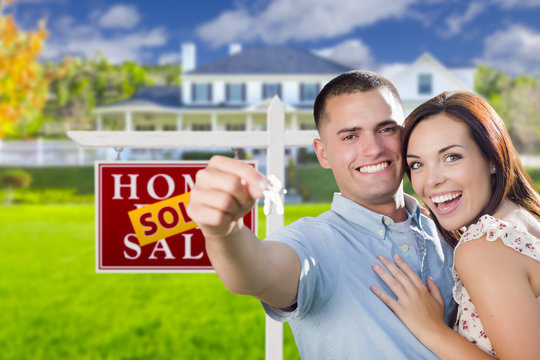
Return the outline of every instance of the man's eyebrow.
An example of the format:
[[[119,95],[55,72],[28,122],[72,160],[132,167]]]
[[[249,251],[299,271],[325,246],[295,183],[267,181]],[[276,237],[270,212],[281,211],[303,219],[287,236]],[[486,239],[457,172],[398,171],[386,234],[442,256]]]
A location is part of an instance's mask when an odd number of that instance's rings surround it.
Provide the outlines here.
[[[354,132],[362,130],[362,127],[354,127],[350,128],[344,128],[337,131],[336,135],[341,135],[339,134],[345,133]]]
[[[455,144],[453,144],[440,149],[438,152],[440,154],[441,154],[450,149],[454,147],[458,147],[465,148],[461,145]],[[407,158],[420,158],[419,156],[412,154],[407,154]]]
[[[336,135],[341,135],[339,134],[345,133],[361,131],[362,129],[362,127],[356,126],[355,127],[339,129],[341,130],[337,131]],[[377,128],[383,127],[389,125],[397,125],[397,122],[393,120],[386,120],[377,124],[376,127]]]

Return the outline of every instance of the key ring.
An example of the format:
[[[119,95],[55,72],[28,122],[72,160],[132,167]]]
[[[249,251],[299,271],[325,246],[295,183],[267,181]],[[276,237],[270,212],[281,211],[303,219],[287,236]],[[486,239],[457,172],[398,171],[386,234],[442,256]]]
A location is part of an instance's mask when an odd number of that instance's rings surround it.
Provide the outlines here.
[[[263,191],[264,199],[264,204],[263,211],[266,217],[271,214],[273,207],[278,215],[284,215],[284,207],[283,203],[281,199],[281,195],[287,193],[287,190],[283,188],[281,181],[274,175],[271,174],[267,176],[268,184],[267,189]]]

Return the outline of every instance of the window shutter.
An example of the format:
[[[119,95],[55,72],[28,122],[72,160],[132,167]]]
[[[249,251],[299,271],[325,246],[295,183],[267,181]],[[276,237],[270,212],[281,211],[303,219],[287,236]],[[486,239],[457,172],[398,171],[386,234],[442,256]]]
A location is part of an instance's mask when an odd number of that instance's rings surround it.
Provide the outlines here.
[[[282,98],[282,87],[281,83],[278,83],[277,86],[277,94],[280,98],[281,100]]]
[[[208,92],[208,102],[212,102],[212,83],[208,83],[208,88],[207,86]]]
[[[230,102],[230,84],[226,84],[226,101],[229,102]]]
[[[244,83],[242,84],[241,85],[241,101],[244,102],[246,101],[246,84]]]
[[[191,86],[191,100],[192,102],[196,102],[197,101],[196,94],[196,87],[195,83],[192,83]]]
[[[302,82],[300,85],[300,101],[304,101],[305,96],[304,93],[305,92],[304,89],[304,85]]]

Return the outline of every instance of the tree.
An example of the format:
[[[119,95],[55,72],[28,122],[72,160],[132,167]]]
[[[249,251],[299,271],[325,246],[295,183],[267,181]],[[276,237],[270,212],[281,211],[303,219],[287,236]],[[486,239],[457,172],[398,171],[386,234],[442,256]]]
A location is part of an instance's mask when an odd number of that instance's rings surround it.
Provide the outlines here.
[[[132,96],[140,86],[149,85],[152,81],[143,67],[134,62],[125,62],[121,64],[110,64],[103,53],[97,53],[92,59],[85,58],[81,59],[69,57],[65,57],[59,64],[49,63],[45,65],[46,71],[56,74],[50,84],[49,88],[52,95],[46,105],[44,112],[47,122],[63,122],[71,128],[82,129],[91,128],[94,124],[94,118],[91,112],[95,107],[122,100]]]
[[[513,78],[501,71],[485,66],[479,66],[476,73],[475,82],[475,90],[486,99],[502,118],[506,125],[516,149],[521,153],[528,153],[537,152],[540,148],[540,84],[538,80],[533,77],[525,75],[520,75]]]
[[[48,80],[44,75],[42,67],[37,60],[42,50],[43,42],[47,35],[44,20],[40,21],[37,31],[22,32],[18,28],[13,16],[4,13],[6,6],[12,5],[12,0],[0,1],[0,138],[10,133],[17,133],[24,136],[30,131],[38,127],[42,119],[41,110],[44,105],[47,95]]]

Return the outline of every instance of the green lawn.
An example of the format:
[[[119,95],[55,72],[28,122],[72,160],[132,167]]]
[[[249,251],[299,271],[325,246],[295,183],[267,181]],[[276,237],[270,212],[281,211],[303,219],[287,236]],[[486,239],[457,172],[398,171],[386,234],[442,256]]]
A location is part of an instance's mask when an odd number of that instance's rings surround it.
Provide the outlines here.
[[[19,205],[10,207],[0,206],[0,295],[2,307],[0,314],[0,359],[260,359],[264,359],[264,313],[258,301],[250,297],[231,294],[224,287],[215,274],[96,274],[94,256],[94,207],[90,205]],[[315,215],[329,208],[328,204],[287,206],[286,224],[304,215]],[[284,330],[284,359],[300,359],[289,328],[286,324]],[[259,233],[264,233],[264,221],[259,221]]]

